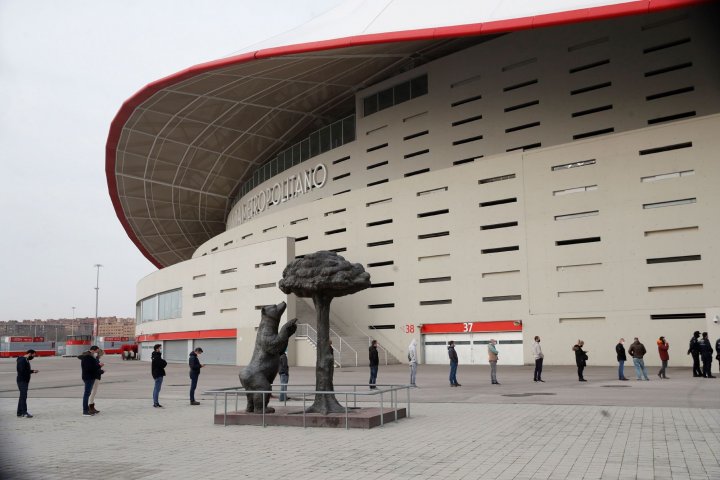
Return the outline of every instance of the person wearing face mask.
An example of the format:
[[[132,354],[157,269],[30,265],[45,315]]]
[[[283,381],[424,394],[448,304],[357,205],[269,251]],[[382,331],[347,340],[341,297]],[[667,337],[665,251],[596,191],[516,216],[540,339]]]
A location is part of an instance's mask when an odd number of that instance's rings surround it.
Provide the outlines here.
[[[88,350],[77,357],[81,360],[81,377],[84,383],[84,390],[82,403],[83,409],[83,416],[94,416],[89,407],[89,398],[93,388],[93,386],[101,368],[100,364],[97,359],[99,348],[98,346],[93,346]]]
[[[88,398],[89,406],[90,413],[97,414],[101,412],[95,408],[95,398],[101,379],[102,374],[106,372],[101,368],[105,366],[100,360],[104,354],[104,350],[98,348],[94,355],[95,358],[100,368],[97,372],[95,378],[89,399]]]
[[[624,346],[624,342],[625,342],[624,338],[620,338],[618,343],[615,348],[617,356],[618,366],[618,372],[619,380],[624,381],[628,380],[624,375],[624,364],[627,359],[626,356],[626,352]]]
[[[20,392],[19,397],[17,411],[17,417],[33,418],[33,415],[28,412],[26,403],[28,390],[31,374],[38,373],[38,370],[31,369],[30,361],[35,357],[36,351],[32,349],[28,349],[26,354],[17,358],[17,377],[16,379],[19,391]]]

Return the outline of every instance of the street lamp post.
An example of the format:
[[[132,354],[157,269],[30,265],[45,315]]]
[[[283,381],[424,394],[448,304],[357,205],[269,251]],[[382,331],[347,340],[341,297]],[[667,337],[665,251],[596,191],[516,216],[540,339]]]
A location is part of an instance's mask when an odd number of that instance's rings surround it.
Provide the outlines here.
[[[93,266],[97,269],[96,284],[95,290],[96,292],[95,319],[93,327],[93,341],[97,337],[98,333],[98,309],[99,287],[99,278],[100,268],[103,266],[100,264],[96,264]]]
[[[75,316],[75,311],[76,307],[74,306],[72,307],[73,315],[71,326],[71,335],[74,335],[74,326],[76,317]]]

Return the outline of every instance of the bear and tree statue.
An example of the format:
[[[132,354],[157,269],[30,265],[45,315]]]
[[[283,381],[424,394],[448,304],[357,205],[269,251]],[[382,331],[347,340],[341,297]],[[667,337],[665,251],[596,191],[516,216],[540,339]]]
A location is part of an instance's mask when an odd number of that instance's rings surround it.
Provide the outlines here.
[[[283,293],[312,298],[317,316],[317,330],[316,391],[329,392],[334,391],[333,383],[334,361],[330,337],[329,315],[331,302],[335,298],[355,293],[370,287],[370,274],[365,271],[362,265],[349,262],[335,252],[327,251],[319,251],[294,260],[286,266],[278,286]],[[291,320],[278,330],[279,321],[286,306],[284,302],[280,304],[265,306],[262,310],[261,323],[257,333],[255,348],[251,362],[240,373],[241,384],[248,391],[269,390],[278,371],[278,362],[280,354],[286,349],[290,337],[296,330],[296,319]],[[305,413],[317,413],[325,415],[329,413],[341,413],[345,411],[333,394],[316,394],[314,402]],[[247,393],[248,405],[246,411],[260,413],[263,408],[263,394]],[[270,396],[265,394],[265,413],[271,413],[275,410],[266,406]]]

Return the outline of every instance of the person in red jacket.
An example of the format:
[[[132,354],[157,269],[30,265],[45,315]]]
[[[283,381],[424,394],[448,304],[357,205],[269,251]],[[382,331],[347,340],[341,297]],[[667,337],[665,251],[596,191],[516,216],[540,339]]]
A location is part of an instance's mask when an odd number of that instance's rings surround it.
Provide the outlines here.
[[[659,354],[662,364],[662,366],[657,375],[662,379],[667,379],[666,372],[667,365],[669,360],[669,352],[668,354],[669,347],[669,343],[665,339],[662,335],[657,341],[658,348]]]

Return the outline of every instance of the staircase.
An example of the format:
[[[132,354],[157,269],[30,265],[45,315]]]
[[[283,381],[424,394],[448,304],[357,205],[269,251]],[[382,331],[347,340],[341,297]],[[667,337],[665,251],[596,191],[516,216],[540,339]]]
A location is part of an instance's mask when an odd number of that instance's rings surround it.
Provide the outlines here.
[[[334,352],[336,367],[345,367],[367,365],[368,361],[368,352],[370,337],[359,332],[355,334],[349,334],[331,312],[330,319],[330,337]],[[305,337],[316,349],[317,341],[317,323],[316,312],[311,299],[303,298],[296,298],[296,315],[298,319],[298,329],[295,336],[301,338]],[[401,363],[383,347],[379,345],[378,350],[380,363],[385,365]]]

